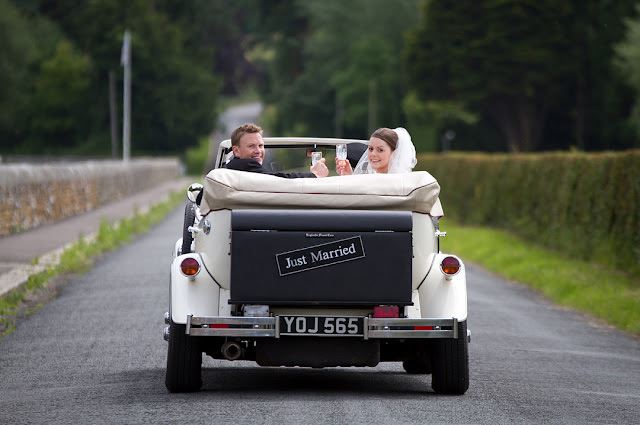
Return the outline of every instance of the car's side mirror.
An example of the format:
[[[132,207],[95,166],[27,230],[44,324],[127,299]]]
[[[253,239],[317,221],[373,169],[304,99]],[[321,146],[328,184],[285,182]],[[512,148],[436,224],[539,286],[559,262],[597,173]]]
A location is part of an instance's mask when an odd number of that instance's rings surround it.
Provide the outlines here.
[[[187,197],[190,201],[199,205],[200,202],[202,198],[203,186],[202,184],[198,183],[194,183],[189,186],[189,187],[187,191]]]

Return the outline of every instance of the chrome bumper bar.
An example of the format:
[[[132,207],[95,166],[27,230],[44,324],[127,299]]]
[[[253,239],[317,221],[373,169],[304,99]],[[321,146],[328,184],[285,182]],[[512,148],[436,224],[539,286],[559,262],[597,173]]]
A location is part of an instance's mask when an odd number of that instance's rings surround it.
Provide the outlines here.
[[[365,339],[441,338],[458,339],[458,320],[454,318],[448,319],[437,319],[425,318],[419,319],[397,318],[377,318],[363,317],[364,321],[363,335],[353,335],[353,337],[361,337]],[[263,337],[280,338],[280,316],[266,317],[196,317],[188,315],[186,326],[186,334],[197,336],[239,337]],[[302,336],[346,337],[352,335],[338,334],[298,334]]]

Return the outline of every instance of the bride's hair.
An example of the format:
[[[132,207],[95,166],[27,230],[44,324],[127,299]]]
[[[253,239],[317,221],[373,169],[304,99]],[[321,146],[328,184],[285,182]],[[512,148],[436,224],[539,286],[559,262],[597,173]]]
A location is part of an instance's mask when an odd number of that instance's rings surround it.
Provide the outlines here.
[[[386,142],[390,147],[393,152],[396,148],[398,143],[398,136],[397,132],[391,129],[387,128],[379,128],[371,134],[370,138],[377,138],[382,140]]]

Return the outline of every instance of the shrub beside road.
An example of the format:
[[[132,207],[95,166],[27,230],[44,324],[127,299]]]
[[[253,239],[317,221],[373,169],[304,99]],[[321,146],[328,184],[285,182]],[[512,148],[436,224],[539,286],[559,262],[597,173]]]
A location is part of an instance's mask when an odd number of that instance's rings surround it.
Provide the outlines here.
[[[442,199],[446,216],[441,227],[450,233],[443,243],[446,250],[453,252],[509,279],[528,284],[556,302],[588,313],[628,332],[640,335],[640,207],[640,150],[623,152],[587,154],[579,152],[506,155],[470,154],[422,155],[417,168],[427,170],[437,178],[442,187]]]
[[[508,279],[522,283],[540,292],[554,302],[585,312],[625,331],[640,335],[640,287],[636,278],[612,268],[588,261],[577,260],[566,255],[533,245],[531,242],[502,230],[460,225],[454,221],[444,218],[441,228],[449,233],[442,243],[444,250],[458,254],[465,259],[475,263]]]
[[[542,246],[561,252],[568,257],[593,262],[640,276],[640,149],[623,152],[589,153],[574,152],[507,155],[503,154],[457,153],[441,155],[422,155],[417,168],[429,171],[439,182],[442,188],[442,201],[447,215],[466,225],[485,226],[504,229]]]

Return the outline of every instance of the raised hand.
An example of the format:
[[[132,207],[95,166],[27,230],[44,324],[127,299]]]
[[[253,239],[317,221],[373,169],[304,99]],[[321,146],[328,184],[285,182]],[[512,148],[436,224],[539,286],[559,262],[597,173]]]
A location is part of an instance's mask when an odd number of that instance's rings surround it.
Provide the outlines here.
[[[347,160],[342,160],[336,159],[336,171],[338,175],[349,175],[353,174],[353,170],[349,161]]]
[[[325,163],[325,158],[321,158],[315,165],[310,166],[310,172],[314,174],[317,177],[327,177],[329,173],[329,171]]]

